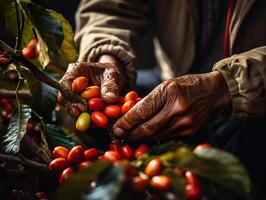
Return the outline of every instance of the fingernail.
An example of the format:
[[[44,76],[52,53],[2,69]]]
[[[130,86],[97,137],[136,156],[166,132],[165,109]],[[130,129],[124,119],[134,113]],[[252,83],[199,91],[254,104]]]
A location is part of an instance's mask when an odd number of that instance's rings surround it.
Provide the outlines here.
[[[115,98],[115,94],[112,92],[109,92],[105,93],[105,96],[107,96],[111,98]]]
[[[113,132],[116,136],[120,136],[124,134],[124,131],[120,128],[115,128],[113,131]]]

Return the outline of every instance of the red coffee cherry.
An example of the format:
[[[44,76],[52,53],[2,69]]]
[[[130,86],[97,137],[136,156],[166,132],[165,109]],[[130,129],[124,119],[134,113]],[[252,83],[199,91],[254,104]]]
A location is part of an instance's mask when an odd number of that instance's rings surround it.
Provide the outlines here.
[[[163,164],[161,162],[158,158],[154,158],[156,159],[152,159],[147,165],[144,170],[145,174],[149,176],[150,177],[152,177],[156,175],[160,174],[163,168]]]
[[[52,153],[55,158],[63,158],[67,159],[69,151],[66,147],[60,146],[56,146],[58,147],[55,147]]]
[[[100,153],[99,153],[98,149],[95,148],[92,148],[85,150],[84,154],[85,158],[85,159],[90,160],[94,160],[98,158],[96,157],[98,157]]]
[[[186,172],[185,173],[185,180],[186,184],[185,189],[185,193],[186,199],[191,200],[195,200],[199,198],[201,194],[200,187],[199,189],[199,184],[197,176],[193,172],[189,171],[188,171]]]
[[[39,57],[40,53],[40,44],[38,42],[35,47],[35,53],[36,57]]]
[[[93,113],[92,111],[91,118],[94,124],[100,127],[105,128],[108,124],[108,119],[105,114],[99,111],[94,111]]]
[[[149,147],[147,145],[143,144],[142,144],[136,148],[135,153],[135,157],[137,158],[143,155],[144,154],[148,153],[149,151]]]
[[[37,43],[38,45],[38,40],[35,38],[34,38],[28,43],[27,47],[32,49],[36,48]]]
[[[89,99],[88,103],[87,103],[90,110],[97,111],[103,109],[104,105],[104,100],[102,98],[98,97],[94,97],[94,98]]]
[[[121,110],[122,113],[125,114],[136,104],[134,100],[130,100],[126,102],[122,105]]]
[[[136,91],[131,91],[127,93],[124,98],[124,102],[126,102],[132,100],[136,100],[138,97],[138,95]]]
[[[164,175],[159,175],[152,177],[150,184],[152,188],[153,188],[160,191],[165,191],[170,189],[172,185],[171,179],[168,176]]]
[[[104,110],[104,112],[108,117],[113,118],[118,118],[120,117],[122,113],[121,112],[121,107],[117,105],[107,105]]]
[[[121,148],[121,144],[118,140],[115,140],[111,141],[111,142],[109,146],[109,148],[110,150],[120,152]]]
[[[78,77],[75,79],[74,80],[72,83],[72,91],[78,93],[79,93],[86,89],[86,88],[88,84],[88,79],[86,77],[82,76]]]
[[[92,164],[92,162],[90,161],[84,161],[80,163],[78,167],[78,170],[81,170],[86,168]]]
[[[119,153],[115,151],[106,151],[104,154],[104,159],[110,160],[110,161],[114,162],[122,159],[121,158],[121,157]]]
[[[129,145],[125,145],[121,147],[120,154],[121,152],[122,157],[131,160],[129,159],[134,159],[134,153],[132,149]]]
[[[66,168],[63,172],[62,172],[60,177],[59,180],[60,184],[61,184],[66,181],[69,176],[69,175],[73,174],[74,171],[73,170],[71,167]]]
[[[67,159],[61,158],[57,158],[53,160],[52,160],[49,165],[49,169],[53,171],[61,171],[65,169],[68,165],[67,161],[65,160]]]
[[[68,155],[68,161],[71,163],[78,163],[82,161],[83,161],[84,157],[84,148],[82,146],[78,145],[74,147],[70,150],[70,151]]]
[[[135,176],[137,177],[133,177],[131,181],[131,187],[134,191],[139,193],[144,192],[147,187],[149,182],[148,179],[144,179],[144,178],[140,176]]]
[[[90,86],[86,88],[81,94],[82,97],[86,99],[90,99],[94,97],[100,97],[101,95],[100,87],[98,86]]]
[[[47,197],[46,193],[42,192],[37,192],[35,195],[36,197],[40,199],[47,198]]]
[[[197,145],[194,149],[193,151],[196,152],[194,151],[199,151],[205,148],[209,148],[213,147],[209,144],[207,143],[204,143]]]
[[[24,48],[23,47],[22,53],[25,58],[30,59],[34,58],[35,57],[35,53],[32,48],[28,47]]]
[[[137,102],[141,100],[142,98],[139,97],[135,99],[135,102]]]

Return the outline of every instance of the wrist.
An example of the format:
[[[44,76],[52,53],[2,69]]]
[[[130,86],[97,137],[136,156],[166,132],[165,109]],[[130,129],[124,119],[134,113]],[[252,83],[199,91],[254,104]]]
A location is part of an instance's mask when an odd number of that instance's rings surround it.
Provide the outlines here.
[[[210,72],[211,79],[213,83],[213,91],[215,95],[216,93],[217,99],[216,110],[223,110],[227,108],[231,107],[232,103],[231,95],[225,79],[224,78],[221,72],[217,71],[212,71],[214,72]]]
[[[118,61],[115,56],[114,56],[110,54],[105,54],[101,55],[98,59],[97,62],[102,63],[112,63],[117,65],[118,63]]]

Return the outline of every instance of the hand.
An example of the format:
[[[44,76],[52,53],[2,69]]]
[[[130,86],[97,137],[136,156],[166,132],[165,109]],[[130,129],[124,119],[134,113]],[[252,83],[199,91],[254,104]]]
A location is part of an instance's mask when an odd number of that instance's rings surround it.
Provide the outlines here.
[[[63,77],[60,82],[61,84],[71,90],[71,85],[74,79],[80,76],[84,76],[88,78],[90,85],[96,85],[101,86],[101,95],[105,102],[112,103],[116,102],[119,96],[120,91],[125,84],[123,75],[119,69],[118,64],[115,59],[115,58],[109,55],[104,55],[99,58],[98,63],[89,63],[83,62],[70,64],[65,75]],[[82,103],[72,103],[63,98],[63,97],[59,92],[58,97],[58,102],[64,106],[65,106],[68,111],[72,116],[77,117],[80,115],[80,112],[84,111],[85,107]]]
[[[224,108],[231,105],[231,100],[227,85],[221,73],[216,71],[205,74],[193,75],[188,75],[165,81],[158,86],[148,95],[135,105],[130,111],[117,121],[113,128],[114,135],[128,137],[134,140],[146,137],[151,137],[155,139],[168,139],[172,137],[191,135],[212,116],[220,111]]]

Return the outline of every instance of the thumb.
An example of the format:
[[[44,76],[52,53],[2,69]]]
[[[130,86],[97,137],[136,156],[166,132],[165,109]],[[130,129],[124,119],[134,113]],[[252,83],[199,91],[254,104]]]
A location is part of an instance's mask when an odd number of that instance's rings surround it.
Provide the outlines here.
[[[119,82],[119,75],[118,71],[114,68],[110,67],[111,68],[107,68],[104,70],[103,77],[101,87],[101,95],[105,102],[110,103],[115,103],[118,99],[120,91]]]

